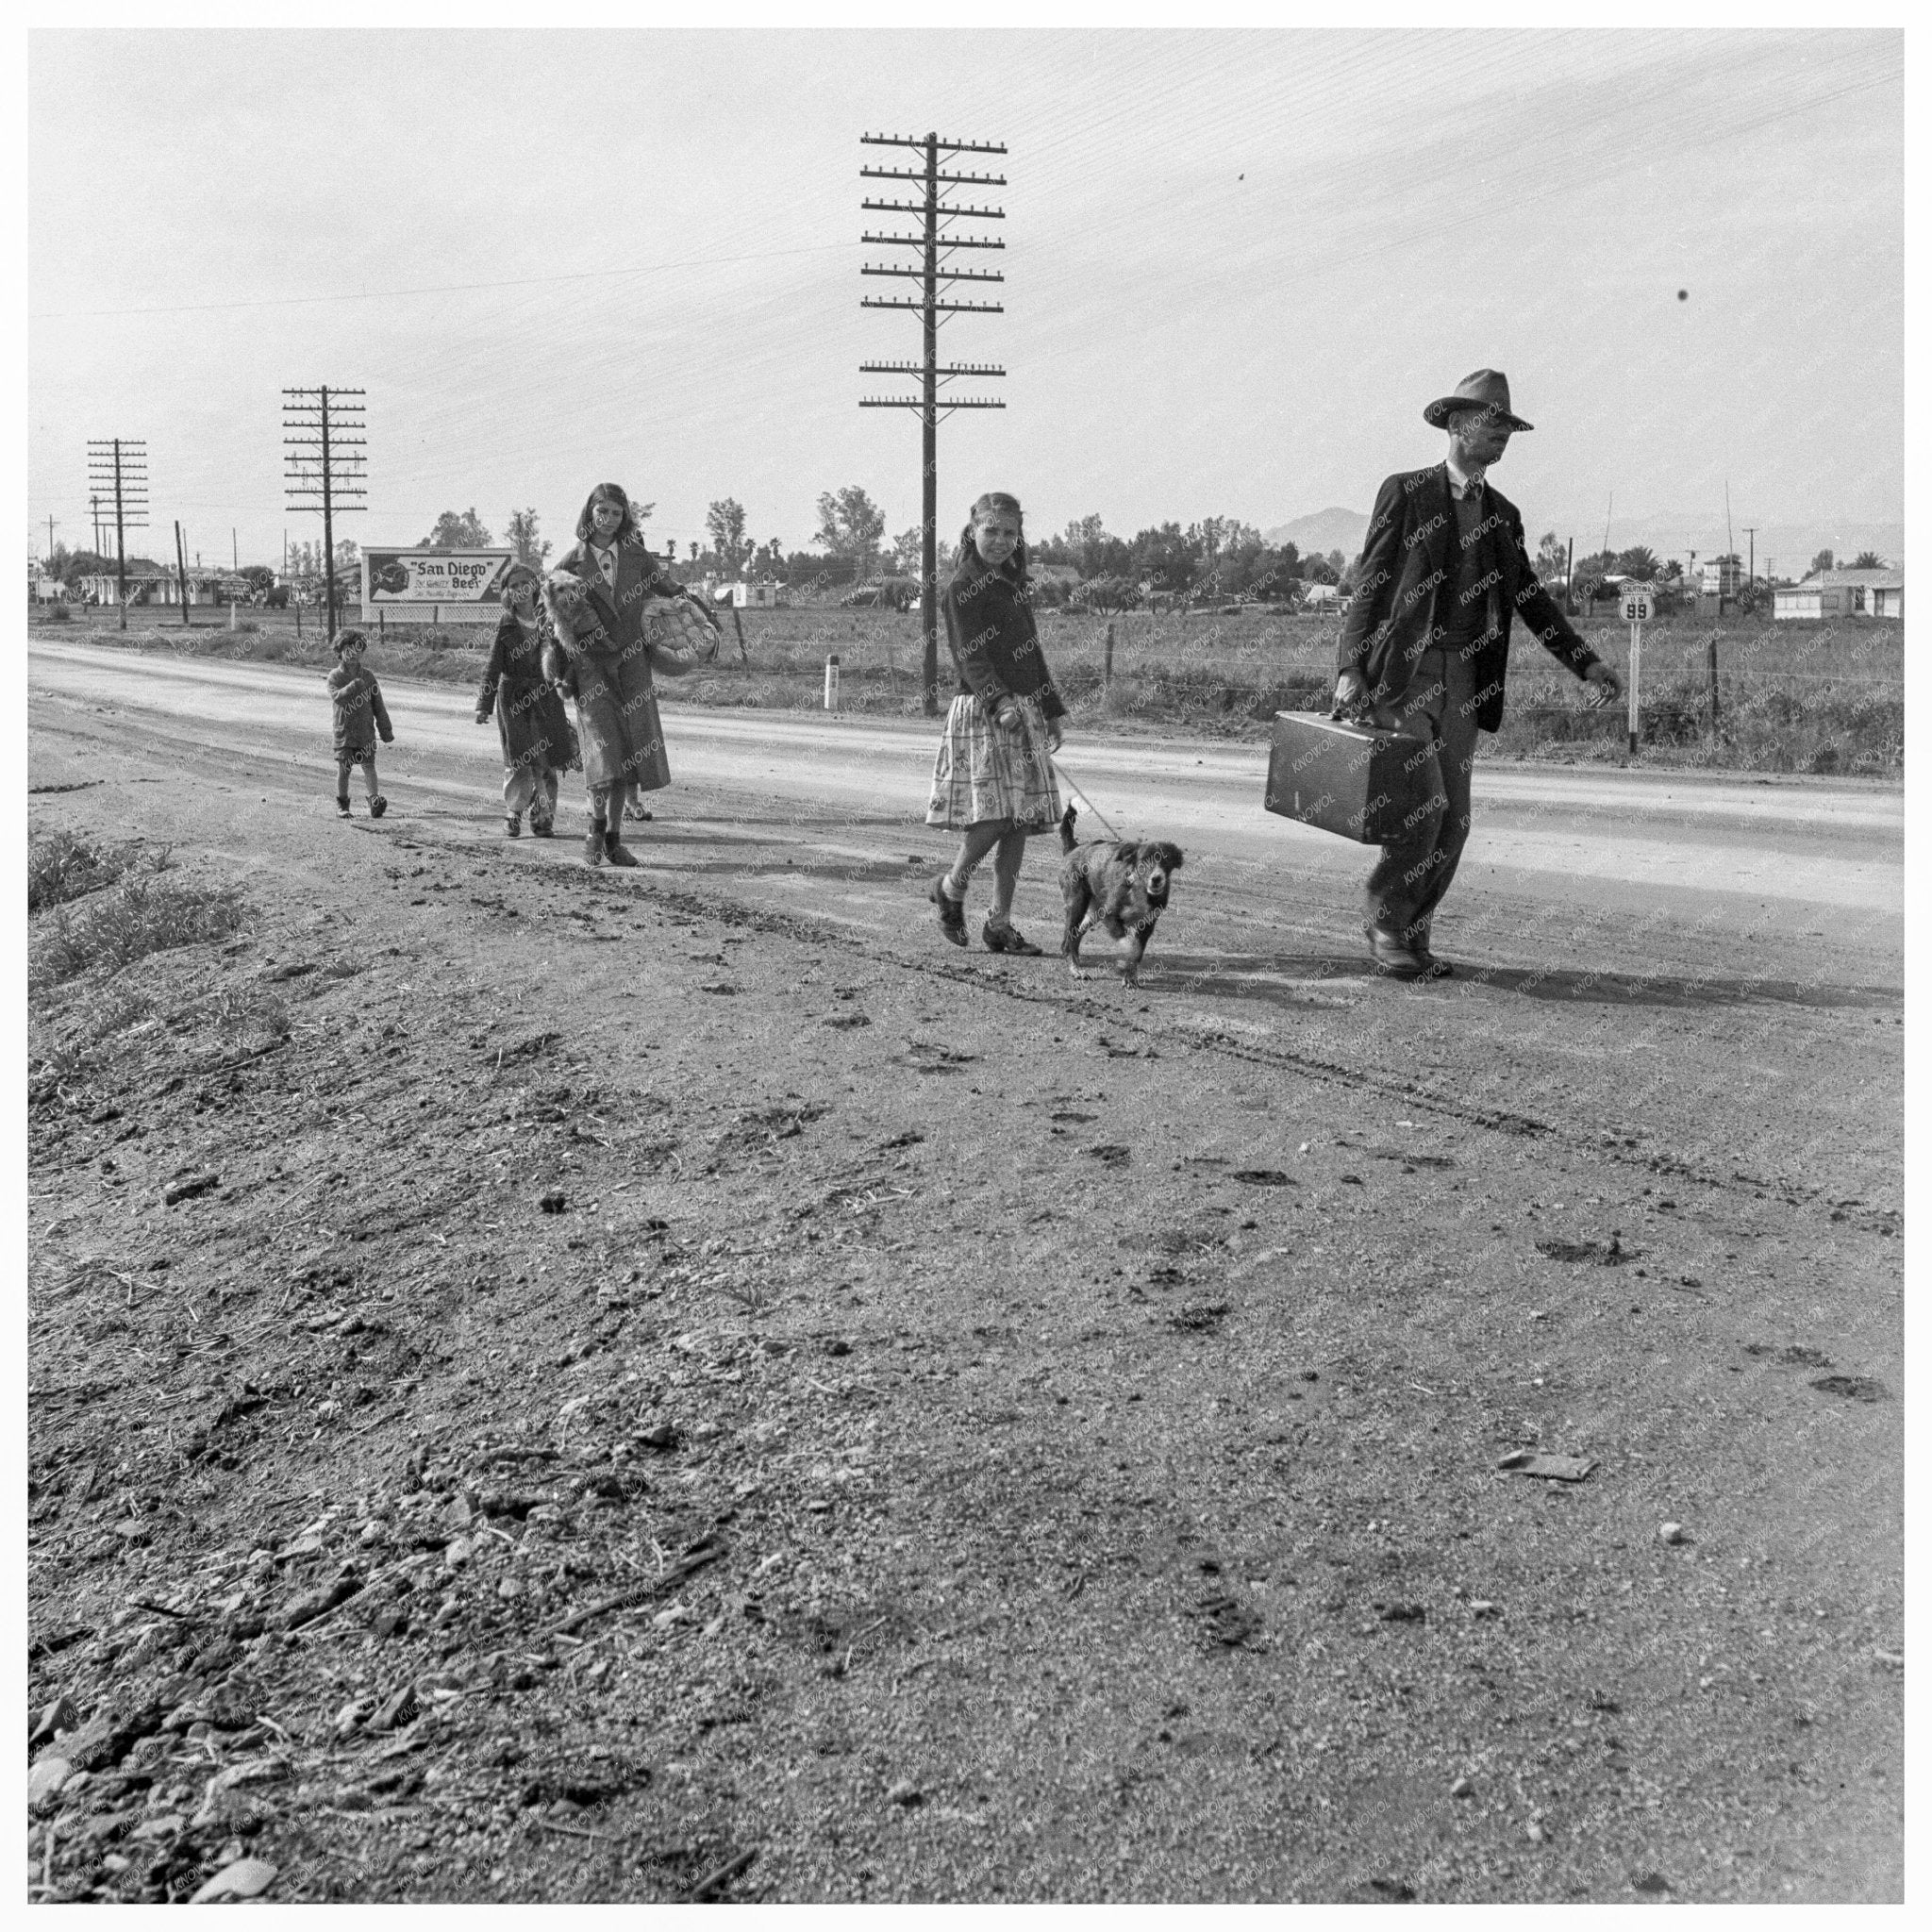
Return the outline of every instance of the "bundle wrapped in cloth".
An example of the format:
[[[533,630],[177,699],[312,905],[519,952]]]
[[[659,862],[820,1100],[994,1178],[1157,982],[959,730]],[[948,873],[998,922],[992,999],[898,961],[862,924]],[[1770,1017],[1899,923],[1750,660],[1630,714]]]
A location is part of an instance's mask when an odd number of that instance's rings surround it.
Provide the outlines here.
[[[636,594],[634,631],[628,620],[618,633],[609,599],[567,570],[548,575],[542,589],[550,633],[543,654],[544,675],[575,702],[586,779],[591,789],[621,783],[642,792],[672,782],[652,673],[678,676],[715,658],[719,641],[716,629],[690,597],[664,584],[669,594],[656,594],[641,585],[625,588],[625,603]]]
[[[647,602],[643,613],[643,634],[650,643],[675,651],[701,664],[715,661],[721,642],[720,627],[693,598],[687,593],[665,598],[654,597]]]

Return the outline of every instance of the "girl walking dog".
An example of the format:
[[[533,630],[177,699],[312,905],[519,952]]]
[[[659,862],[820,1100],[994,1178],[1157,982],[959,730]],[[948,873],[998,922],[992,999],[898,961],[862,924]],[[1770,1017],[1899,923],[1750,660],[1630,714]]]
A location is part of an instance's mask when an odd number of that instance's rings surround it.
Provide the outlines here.
[[[538,609],[539,578],[536,572],[519,563],[507,575],[501,593],[505,607],[477,697],[475,720],[483,724],[495,716],[506,771],[503,789],[507,837],[520,837],[524,813],[527,808],[533,836],[552,837],[559,771],[580,766],[579,750],[558,692],[544,677],[541,659],[546,632]]]
[[[543,650],[544,674],[575,701],[591,820],[583,853],[586,864],[637,865],[621,838],[625,811],[641,791],[667,787],[671,778],[653,681],[653,669],[678,677],[717,655],[718,628],[646,548],[625,491],[608,482],[593,490],[576,525],[577,542],[544,584],[542,597],[555,637]]]
[[[362,632],[352,629],[340,632],[333,646],[340,663],[326,679],[332,701],[334,747],[338,772],[336,805],[340,817],[350,817],[349,771],[358,764],[362,766],[371,818],[383,817],[388,803],[380,793],[375,763],[377,733],[384,743],[393,742],[393,731],[376,678],[361,666],[367,640]]]
[[[934,880],[929,891],[943,936],[958,947],[968,944],[963,901],[971,873],[989,852],[993,853],[994,895],[981,933],[989,951],[1032,957],[1042,952],[1010,923],[1012,902],[1027,838],[1055,831],[1062,812],[1050,756],[1060,747],[1065,708],[1041,655],[1030,603],[1021,505],[1013,495],[990,491],[974,501],[942,602],[950,649],[960,677],[936,757],[927,825],[962,831],[960,847],[948,872]]]

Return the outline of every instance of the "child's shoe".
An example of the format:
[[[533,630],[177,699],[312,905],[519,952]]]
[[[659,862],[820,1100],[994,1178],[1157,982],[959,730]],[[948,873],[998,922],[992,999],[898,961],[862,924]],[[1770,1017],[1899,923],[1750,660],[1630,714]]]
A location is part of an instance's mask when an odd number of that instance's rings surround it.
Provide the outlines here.
[[[982,939],[987,949],[994,953],[1028,957],[1040,957],[1043,949],[1028,941],[1010,922],[995,924],[990,916],[982,926]]]
[[[521,814],[507,814],[506,819],[506,836],[514,840],[521,836],[522,826]],[[533,831],[535,826],[533,821]]]
[[[934,878],[927,895],[936,907],[942,934],[954,945],[963,947],[968,943],[962,899],[955,899],[945,889],[945,874]]]
[[[605,849],[609,864],[621,868],[634,868],[640,863],[622,842],[618,833],[613,830],[607,834]]]
[[[583,857],[585,864],[593,868],[602,865],[605,849],[605,831],[602,825],[594,824],[586,835],[583,850]]]
[[[350,801],[346,795],[338,795],[336,802],[338,815],[342,818],[349,818],[351,814]]]
[[[370,801],[370,814],[372,818],[379,819],[385,814],[387,808],[387,801],[385,797],[379,794]]]

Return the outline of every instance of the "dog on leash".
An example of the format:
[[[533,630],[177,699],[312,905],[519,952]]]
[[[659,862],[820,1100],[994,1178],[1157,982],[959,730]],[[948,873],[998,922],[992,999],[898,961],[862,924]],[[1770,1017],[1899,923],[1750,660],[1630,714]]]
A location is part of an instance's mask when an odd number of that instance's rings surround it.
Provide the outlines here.
[[[1171,877],[1184,863],[1180,849],[1168,841],[1074,841],[1075,810],[1070,805],[1060,822],[1060,842],[1065,857],[1060,875],[1066,918],[1061,950],[1074,977],[1087,977],[1079,953],[1084,934],[1096,924],[1104,927],[1115,942],[1124,985],[1135,985],[1140,963],[1169,898]]]

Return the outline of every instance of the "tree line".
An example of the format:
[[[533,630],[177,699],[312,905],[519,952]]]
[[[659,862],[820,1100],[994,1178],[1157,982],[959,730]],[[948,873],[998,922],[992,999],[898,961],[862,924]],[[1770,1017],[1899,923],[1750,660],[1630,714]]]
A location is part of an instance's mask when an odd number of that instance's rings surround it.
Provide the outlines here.
[[[1043,598],[1079,597],[1085,586],[1104,601],[1127,602],[1143,592],[1188,598],[1295,600],[1311,585],[1352,591],[1357,561],[1339,550],[1303,555],[1292,542],[1271,546],[1259,530],[1235,517],[1208,517],[1186,526],[1168,521],[1124,538],[1109,533],[1097,514],[1070,521],[1061,533],[1028,539]],[[754,539],[743,506],[729,497],[711,502],[706,513],[707,544],[691,540],[682,558],[674,541],[657,547],[693,572],[834,587],[889,577],[918,579],[922,567],[922,531],[916,525],[887,542],[885,515],[862,486],[855,484],[819,495],[819,526],[807,547],[787,552],[780,538]],[[1571,569],[1564,542],[1546,531],[1533,559],[1544,582],[1563,584],[1587,607],[1610,591],[1612,577],[1632,578],[1672,592],[1686,591],[1681,562],[1658,559],[1645,545],[1585,555]],[[446,549],[494,548],[498,541],[474,507],[439,514],[421,547]],[[533,507],[509,511],[503,540],[521,562],[541,570],[553,550]],[[50,575],[74,589],[86,575],[113,573],[114,561],[92,551],[56,544],[47,562]],[[319,542],[291,544],[282,576],[302,585],[320,581],[324,565]],[[358,569],[358,544],[346,538],[337,543],[335,566],[340,577]],[[239,572],[257,592],[265,592],[279,575],[259,564]],[[949,565],[954,538],[942,530],[938,547],[942,575]],[[1826,548],[1811,559],[1811,574],[1834,568],[1834,553]],[[1869,550],[1858,555],[1851,568],[1880,568],[1884,561]],[[656,504],[633,505],[640,525],[648,524]],[[129,570],[160,570],[146,558],[129,558]]]

